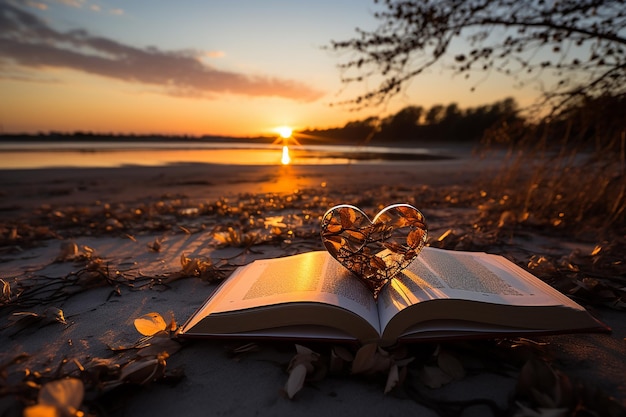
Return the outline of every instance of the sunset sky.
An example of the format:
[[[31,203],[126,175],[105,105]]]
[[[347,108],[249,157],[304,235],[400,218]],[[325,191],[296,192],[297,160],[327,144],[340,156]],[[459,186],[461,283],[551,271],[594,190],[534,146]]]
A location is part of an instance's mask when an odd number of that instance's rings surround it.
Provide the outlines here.
[[[363,92],[365,86],[347,89],[341,84],[338,64],[350,57],[322,48],[334,40],[345,40],[356,36],[355,28],[373,29],[378,25],[372,14],[377,6],[370,0],[255,0],[217,1],[189,0],[182,2],[154,0],[0,0],[0,125],[3,133],[62,131],[89,131],[101,133],[142,133],[249,136],[270,133],[276,126],[288,125],[297,129],[334,127],[373,115],[382,117],[409,105],[429,106],[456,102],[462,107],[489,103],[514,95],[523,105],[537,92],[516,90],[512,80],[491,76],[471,91],[477,80],[468,81],[436,67],[424,76],[413,81],[409,89],[385,106],[352,113],[347,107],[329,105]]]

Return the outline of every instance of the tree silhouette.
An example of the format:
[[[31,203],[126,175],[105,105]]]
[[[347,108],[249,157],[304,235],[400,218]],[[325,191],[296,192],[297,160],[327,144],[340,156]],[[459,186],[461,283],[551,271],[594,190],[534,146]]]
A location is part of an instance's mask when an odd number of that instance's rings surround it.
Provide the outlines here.
[[[441,123],[445,115],[445,107],[442,105],[433,105],[429,110],[426,115],[426,123],[432,125]]]
[[[428,110],[421,106],[410,105],[383,119],[374,116],[361,120],[350,121],[342,127],[319,130],[304,130],[299,133],[308,136],[331,140],[336,143],[367,144],[392,144],[415,145],[434,144],[446,142],[471,142],[478,143],[483,137],[485,133],[500,123],[515,124],[524,124],[524,119],[519,116],[516,101],[511,97],[491,104],[461,109],[455,102],[445,106],[437,103]]]
[[[482,76],[494,71],[514,76],[520,83],[539,82],[544,90],[545,102],[557,109],[579,97],[596,97],[605,94],[623,94],[626,90],[626,2],[622,0],[573,0],[557,1],[535,0],[382,0],[383,9],[374,15],[382,24],[373,31],[357,30],[358,36],[351,40],[331,42],[333,50],[353,52],[352,58],[339,66],[345,71],[344,83],[362,82],[370,76],[383,76],[378,86],[346,102],[358,107],[382,102],[401,91],[409,81],[437,63],[445,64],[453,73],[463,73],[467,78],[478,72]],[[453,43],[463,39],[470,44],[469,50],[450,56]]]
[[[407,106],[394,115],[387,118],[383,121],[382,130],[389,139],[396,141],[401,141],[416,136],[418,124],[420,121],[424,112],[423,106]]]

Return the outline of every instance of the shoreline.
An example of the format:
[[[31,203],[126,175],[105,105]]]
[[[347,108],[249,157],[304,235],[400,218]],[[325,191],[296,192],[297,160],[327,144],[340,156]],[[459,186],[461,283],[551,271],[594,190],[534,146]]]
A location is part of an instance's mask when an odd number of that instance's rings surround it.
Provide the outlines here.
[[[107,167],[120,167],[125,165],[154,166],[206,163],[224,165],[280,165],[284,150],[284,144],[236,143],[207,142],[193,145],[182,142],[85,142],[74,141],[49,143],[40,142],[32,143],[0,144],[0,170],[27,169]],[[291,161],[291,165],[329,165],[401,163],[415,161],[440,160],[463,158],[472,152],[473,148],[467,145],[421,146],[402,147],[394,146],[323,145],[317,144],[299,145],[287,141]]]
[[[152,166],[142,166],[17,169],[0,170],[0,218],[14,215],[18,209],[31,209],[44,204],[52,205],[85,204],[95,201],[114,202],[130,202],[148,198],[153,199],[165,195],[180,195],[190,199],[212,199],[248,193],[272,193],[283,194],[305,189],[323,189],[327,192],[341,193],[343,189],[358,192],[376,187],[393,186],[417,187],[421,185],[440,186],[466,185],[481,178],[485,178],[500,169],[501,161],[497,158],[477,162],[476,158],[466,157],[452,159],[363,164],[295,165],[234,165],[187,163]]]

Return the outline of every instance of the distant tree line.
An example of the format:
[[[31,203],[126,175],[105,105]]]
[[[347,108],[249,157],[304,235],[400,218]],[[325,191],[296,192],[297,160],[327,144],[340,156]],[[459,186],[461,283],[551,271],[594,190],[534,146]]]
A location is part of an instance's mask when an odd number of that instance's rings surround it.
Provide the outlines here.
[[[498,125],[505,124],[511,125],[523,123],[523,119],[519,114],[518,105],[512,97],[491,104],[463,109],[455,103],[445,105],[437,104],[427,109],[421,106],[414,105],[405,107],[396,113],[385,118],[369,117],[362,120],[351,121],[342,127],[321,130],[317,129],[306,130],[299,133],[320,138],[330,139],[336,142],[358,144],[401,144],[405,145],[448,142],[477,142],[481,140],[486,132]]]
[[[40,132],[35,134],[27,133],[8,133],[0,134],[0,141],[18,141],[25,142],[29,141],[44,142],[91,142],[95,141],[110,142],[186,142],[191,143],[208,142],[212,143],[219,142],[227,143],[238,142],[244,142],[252,140],[259,142],[271,143],[276,137],[235,137],[206,135],[196,136],[192,135],[160,134],[109,133],[104,133],[85,131],[64,132],[54,131],[48,132]]]

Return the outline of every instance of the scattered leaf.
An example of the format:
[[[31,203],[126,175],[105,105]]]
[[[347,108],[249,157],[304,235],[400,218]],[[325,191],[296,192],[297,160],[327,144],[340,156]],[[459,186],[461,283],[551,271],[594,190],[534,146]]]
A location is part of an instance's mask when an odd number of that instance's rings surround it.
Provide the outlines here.
[[[67,325],[67,323],[64,315],[63,310],[60,309],[55,307],[50,307],[46,309],[45,313],[45,317],[51,319],[53,319],[62,324]]]
[[[303,365],[309,373],[313,373],[315,369],[314,363],[319,359],[319,354],[308,348],[304,346],[296,344],[296,354],[291,360],[288,369],[288,371],[299,365]]]
[[[376,354],[377,346],[376,344],[372,343],[370,344],[366,344],[359,348],[356,353],[352,366],[352,373],[356,374],[363,373],[371,369],[374,361],[374,355]]]
[[[60,413],[58,409],[51,405],[37,404],[32,406],[26,407],[23,412],[23,417],[60,417]]]
[[[152,312],[134,320],[134,326],[138,332],[145,336],[152,336],[167,329],[167,325],[160,313]]]
[[[147,245],[148,249],[153,252],[160,252],[162,245],[162,239],[158,238],[151,243]]]
[[[293,397],[303,388],[307,373],[306,365],[302,364],[298,364],[291,369],[289,373],[289,377],[284,388],[287,395],[289,399],[293,399]]]
[[[24,410],[24,417],[51,417],[55,416],[68,417],[75,417],[84,415],[78,409],[82,403],[84,395],[84,386],[82,381],[76,378],[67,378],[46,383],[41,388],[38,395],[38,404],[34,406],[28,407]]]
[[[11,299],[11,293],[12,295],[10,283],[0,278],[0,282],[2,283],[2,292],[0,300],[0,303],[3,304],[8,303]]]
[[[137,360],[129,363],[122,368],[119,379],[123,381],[141,385],[144,385],[163,376],[166,363],[165,361],[168,356],[166,353],[156,358],[146,358]]]
[[[389,354],[380,348],[374,343],[363,345],[359,350],[358,350],[352,365],[352,373],[357,374],[372,374],[382,372],[386,373],[393,363],[393,359],[389,355]]]
[[[36,323],[39,323],[44,318],[43,316],[33,312],[15,312],[10,315],[9,319],[9,323],[11,326],[15,326],[19,328],[24,328]]]
[[[434,389],[439,388],[449,383],[453,380],[453,377],[442,371],[439,367],[427,365],[420,369],[418,375],[420,381],[425,385],[430,388]]]
[[[198,258],[200,257],[192,258],[188,257],[183,253],[181,256],[182,275],[188,277],[197,277],[209,281],[221,280],[223,277],[223,273],[215,266],[210,258]]]
[[[398,383],[400,378],[399,377],[398,364],[394,364],[390,367],[384,392],[386,394],[390,392],[395,388]]]
[[[444,350],[439,352],[437,359],[437,363],[440,369],[455,380],[459,380],[465,378],[465,370],[462,364],[455,356],[448,352]]]
[[[78,246],[75,242],[71,241],[65,241],[67,242],[62,242],[60,246],[60,250],[59,254],[56,259],[57,262],[63,262],[75,259],[78,255]]]

